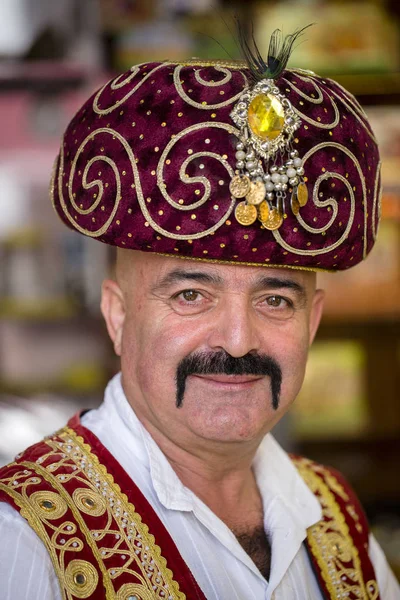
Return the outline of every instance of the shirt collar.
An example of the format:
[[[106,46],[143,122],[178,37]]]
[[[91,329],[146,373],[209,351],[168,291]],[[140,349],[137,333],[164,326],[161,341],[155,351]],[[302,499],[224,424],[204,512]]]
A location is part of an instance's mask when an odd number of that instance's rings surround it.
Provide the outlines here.
[[[134,457],[149,471],[152,485],[160,502],[165,508],[174,510],[189,511],[193,510],[193,504],[191,499],[192,493],[183,485],[163,453],[140,421],[126,397],[122,384],[121,373],[117,373],[111,380],[107,386],[103,406],[106,414],[104,415],[106,422],[116,422],[117,432],[125,432],[120,437],[120,443],[124,443],[128,450],[129,455]]]
[[[112,411],[122,426],[127,430],[124,439],[129,446],[129,451],[149,470],[153,487],[161,504],[167,509],[185,511],[194,511],[194,494],[183,485],[163,453],[139,420],[126,398],[121,381],[120,373],[111,380],[106,389],[104,407],[107,412]],[[267,434],[258,448],[253,464],[254,471],[263,502],[266,516],[275,500],[283,503],[291,514],[294,524],[303,532],[322,518],[322,512],[319,502],[305,483],[288,455],[280,446],[271,434]]]

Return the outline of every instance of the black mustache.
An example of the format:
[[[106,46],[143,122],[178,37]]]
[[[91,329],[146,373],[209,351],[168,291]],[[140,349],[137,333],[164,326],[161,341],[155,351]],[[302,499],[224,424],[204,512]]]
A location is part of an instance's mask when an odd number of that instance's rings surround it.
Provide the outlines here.
[[[182,407],[186,384],[186,380],[189,375],[209,375],[214,374],[237,375],[252,375],[269,376],[271,381],[272,405],[275,411],[278,408],[280,396],[282,379],[282,371],[277,361],[270,356],[257,354],[247,354],[242,357],[236,358],[224,351],[220,351],[215,353],[194,353],[181,360],[177,368],[176,380],[177,390],[176,404],[177,408]]]

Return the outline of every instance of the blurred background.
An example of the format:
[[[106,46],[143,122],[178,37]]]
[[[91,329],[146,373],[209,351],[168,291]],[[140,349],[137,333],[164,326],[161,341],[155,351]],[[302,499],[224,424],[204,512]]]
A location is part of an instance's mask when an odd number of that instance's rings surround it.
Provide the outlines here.
[[[311,353],[304,388],[294,408],[274,431],[284,447],[340,469],[353,485],[365,507],[374,531],[398,577],[400,573],[400,156],[400,4],[394,0],[299,0],[293,1],[142,0],[1,0],[0,23],[0,465],[9,461],[19,451],[59,427],[79,408],[91,408],[101,403],[105,382],[119,369],[99,312],[100,285],[112,259],[106,246],[69,231],[57,220],[48,197],[48,182],[62,132],[76,110],[91,93],[114,74],[142,61],[189,58],[240,58],[233,36],[235,14],[249,26],[254,22],[255,36],[265,55],[270,33],[278,26],[286,33],[315,21],[294,54],[294,64],[335,78],[357,96],[369,115],[380,142],[383,164],[383,193],[380,235],[370,258],[351,272],[320,277],[320,284],[328,290],[325,316]]]

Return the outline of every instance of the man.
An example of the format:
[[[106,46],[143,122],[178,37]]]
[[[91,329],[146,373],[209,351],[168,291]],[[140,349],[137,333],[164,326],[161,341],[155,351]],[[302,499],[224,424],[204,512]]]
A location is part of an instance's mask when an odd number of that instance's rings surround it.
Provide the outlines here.
[[[379,216],[380,181],[377,145],[364,114],[355,99],[335,83],[309,72],[284,70],[287,58],[270,52],[269,65],[250,53],[247,64],[197,61],[140,65],[102,87],[79,111],[67,129],[55,166],[51,193],[54,207],[65,223],[81,233],[118,247],[116,277],[103,284],[102,310],[116,353],[121,357],[121,373],[110,382],[101,408],[73,418],[67,427],[19,455],[14,463],[0,470],[2,598],[57,599],[61,598],[174,599],[243,599],[400,598],[400,591],[353,492],[337,472],[298,457],[289,457],[268,433],[296,398],[302,384],[308,351],[320,321],[324,293],[316,287],[316,271],[346,269],[366,257],[374,242]]]

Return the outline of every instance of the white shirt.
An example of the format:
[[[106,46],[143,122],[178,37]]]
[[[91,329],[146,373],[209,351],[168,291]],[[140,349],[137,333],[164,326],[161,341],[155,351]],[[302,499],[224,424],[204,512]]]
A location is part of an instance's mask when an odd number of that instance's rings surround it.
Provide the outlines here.
[[[270,541],[272,558],[270,578],[268,583],[226,525],[198,498],[182,484],[162,452],[137,418],[127,401],[121,385],[120,375],[116,375],[107,386],[103,405],[83,416],[82,424],[93,432],[121,465],[143,493],[169,532],[207,599],[214,600],[323,600],[303,544],[307,528],[321,519],[321,506],[303,481],[287,455],[269,433],[258,448],[253,467],[264,506],[264,525]],[[5,503],[0,503],[0,587],[2,600],[61,600],[61,594],[51,560],[43,544],[19,513]],[[370,556],[376,572],[382,600],[400,600],[400,589],[376,540],[370,536]]]

